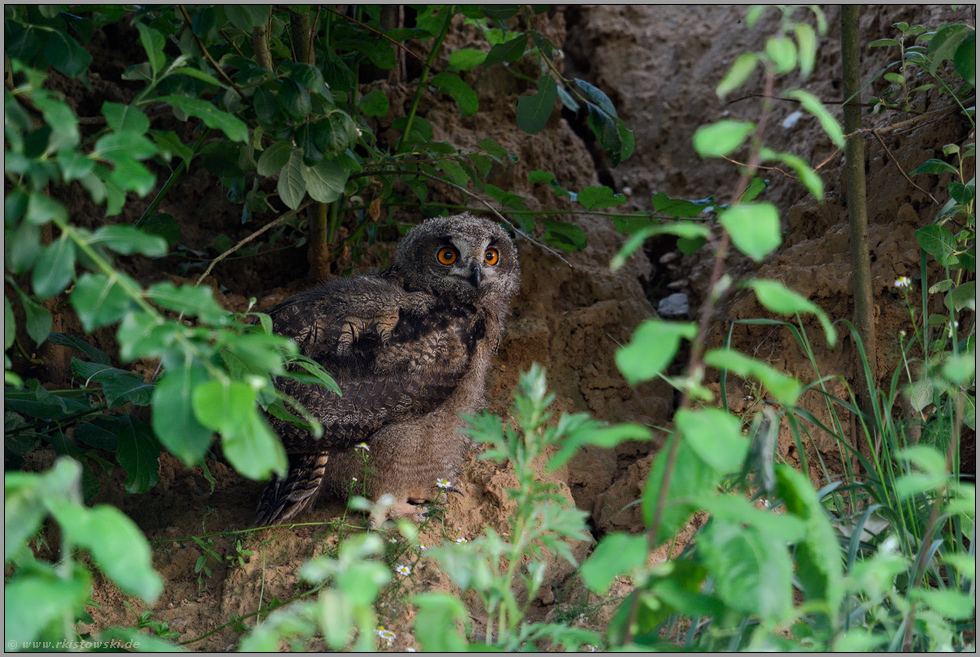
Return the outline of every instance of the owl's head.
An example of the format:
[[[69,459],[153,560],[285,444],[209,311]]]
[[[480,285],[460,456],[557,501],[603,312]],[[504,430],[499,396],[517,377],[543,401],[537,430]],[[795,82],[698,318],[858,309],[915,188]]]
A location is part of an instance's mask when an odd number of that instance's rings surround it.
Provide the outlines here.
[[[516,249],[508,233],[495,222],[467,213],[431,219],[409,231],[400,243],[390,273],[402,280],[406,289],[428,291],[440,296],[448,296],[463,302],[479,305],[488,303],[506,305],[519,290],[520,280],[520,268]]]

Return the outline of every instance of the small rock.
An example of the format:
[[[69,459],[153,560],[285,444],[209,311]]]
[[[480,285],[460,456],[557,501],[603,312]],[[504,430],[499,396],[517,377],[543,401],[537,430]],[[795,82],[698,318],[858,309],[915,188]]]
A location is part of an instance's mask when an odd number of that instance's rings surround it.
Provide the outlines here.
[[[676,293],[670,295],[659,302],[657,310],[660,317],[688,317],[690,309],[687,295],[683,293]]]

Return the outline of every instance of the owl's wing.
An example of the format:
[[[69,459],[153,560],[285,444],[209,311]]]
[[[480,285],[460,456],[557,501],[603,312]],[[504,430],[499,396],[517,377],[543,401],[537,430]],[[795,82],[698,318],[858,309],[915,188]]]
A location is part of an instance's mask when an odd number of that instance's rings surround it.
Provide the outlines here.
[[[273,418],[272,423],[289,453],[310,453],[329,448],[347,448],[364,441],[387,424],[424,415],[442,404],[455,390],[468,366],[477,343],[484,337],[484,320],[472,307],[452,308],[436,303],[419,312],[410,307],[396,308],[398,320],[382,335],[370,328],[359,333],[340,354],[333,345],[336,336],[350,330],[346,320],[356,308],[345,307],[345,312],[337,313],[327,307],[313,313],[311,307],[295,303],[280,307],[273,315],[276,331],[297,339],[303,353],[317,360],[337,381],[343,393],[340,397],[322,386],[302,384],[291,379],[282,379],[279,384],[282,390],[305,406],[323,424],[324,433],[320,440],[293,424]]]

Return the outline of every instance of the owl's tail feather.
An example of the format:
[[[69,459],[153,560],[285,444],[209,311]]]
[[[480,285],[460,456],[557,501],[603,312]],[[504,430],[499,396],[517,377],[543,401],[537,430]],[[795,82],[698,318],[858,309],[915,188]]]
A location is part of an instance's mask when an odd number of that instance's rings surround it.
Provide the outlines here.
[[[253,526],[265,526],[285,523],[309,505],[319,488],[323,478],[328,457],[327,453],[291,455],[288,475],[284,479],[276,477],[266,486],[258,505]]]

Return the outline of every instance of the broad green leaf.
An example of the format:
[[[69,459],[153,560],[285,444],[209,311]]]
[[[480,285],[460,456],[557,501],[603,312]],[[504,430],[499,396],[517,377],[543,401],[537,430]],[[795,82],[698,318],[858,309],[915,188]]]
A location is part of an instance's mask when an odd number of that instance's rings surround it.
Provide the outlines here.
[[[771,151],[764,149],[764,159],[777,159],[791,166],[795,171],[800,181],[815,198],[819,201],[823,201],[824,191],[824,185],[822,180],[818,174],[814,171],[804,159],[790,153],[783,153]]]
[[[293,210],[298,208],[307,190],[303,174],[305,166],[302,161],[302,156],[299,150],[294,149],[290,152],[288,160],[281,170],[276,190],[280,198],[286,206]]]
[[[146,296],[155,303],[165,308],[191,316],[197,316],[204,322],[210,324],[221,324],[230,314],[214,299],[213,292],[210,287],[183,285],[179,287],[168,281],[151,285],[146,291]]]
[[[323,159],[313,167],[302,165],[299,170],[306,190],[314,200],[324,203],[330,203],[340,198],[343,194],[346,183],[350,175],[351,171],[335,160]]]
[[[184,328],[181,324],[163,319],[145,312],[130,312],[124,316],[117,330],[117,337],[120,347],[120,358],[124,363],[140,358],[158,358],[173,341],[178,333],[183,332]]]
[[[417,608],[414,624],[416,633],[423,651],[433,653],[455,653],[466,652],[471,647],[468,641],[459,633],[458,624],[469,625],[469,613],[459,597],[439,592],[427,592],[414,595],[409,599]],[[432,628],[445,628],[445,631],[431,631]]]
[[[615,354],[615,361],[620,371],[631,385],[655,378],[670,364],[679,349],[681,339],[693,340],[697,333],[696,324],[667,322],[656,319],[650,319],[642,323],[636,330],[629,344],[618,349]]]
[[[477,145],[487,153],[487,154],[501,162],[508,162],[510,157],[509,153],[493,139],[485,139],[480,141]]]
[[[704,564],[715,578],[716,594],[730,607],[750,615],[771,619],[776,622],[787,620],[793,610],[793,565],[785,545],[749,526],[716,520],[704,528],[696,546]]]
[[[86,51],[72,38],[65,31],[51,30],[44,49],[45,57],[52,66],[60,72],[72,78],[79,78],[88,68],[92,60],[91,55]]]
[[[971,32],[958,47],[953,57],[954,67],[958,74],[975,89],[976,85],[976,37],[975,32]]]
[[[117,279],[110,279],[104,274],[84,273],[78,280],[72,293],[70,299],[86,333],[90,333],[97,329],[117,322],[127,313],[134,301]],[[129,281],[136,287],[135,281]],[[117,272],[117,276],[124,276]]]
[[[517,120],[518,126],[525,132],[529,134],[536,134],[540,132],[552,114],[557,97],[557,82],[549,75],[543,75],[538,82],[539,91],[531,96],[523,96],[518,99]]]
[[[236,142],[246,142],[248,138],[248,129],[245,123],[234,115],[220,110],[209,102],[198,98],[192,98],[184,96],[169,95],[160,97],[161,102],[169,103],[174,107],[179,109],[189,115],[202,119],[208,127],[222,130],[229,139]]]
[[[816,59],[817,47],[816,33],[809,24],[800,22],[793,25],[794,30],[797,40],[799,57],[800,73],[802,79],[806,79],[812,73]]]
[[[754,71],[758,62],[758,56],[754,53],[743,53],[736,58],[728,72],[718,85],[716,89],[716,94],[719,98],[723,98],[746,82],[748,78]]]
[[[968,281],[954,288],[948,298],[944,298],[944,302],[948,307],[952,302],[952,311],[957,312],[965,308],[975,312],[976,308],[976,285],[975,281]]]
[[[51,331],[53,320],[51,312],[38,304],[29,296],[25,294],[18,287],[14,287],[20,297],[25,313],[25,327],[29,336],[39,346],[47,339]],[[13,331],[9,336],[13,339]]]
[[[374,89],[363,96],[358,104],[360,111],[368,116],[381,118],[386,116],[389,111],[389,101],[387,96],[382,89]]]
[[[95,161],[82,152],[70,149],[60,151],[57,158],[58,164],[61,169],[64,181],[68,182],[82,178],[92,172],[95,166]]]
[[[4,352],[13,345],[15,336],[15,319],[12,307],[8,298],[4,295],[4,335],[3,339],[4,343]]]
[[[159,459],[160,447],[149,425],[133,416],[120,416],[117,422],[117,460],[127,473],[125,486],[128,493],[143,493],[154,487],[159,479]]]
[[[958,170],[950,164],[942,160],[931,158],[909,173],[913,176],[923,174],[935,174],[950,173],[954,175],[958,175]]]
[[[679,433],[692,449],[703,461],[721,474],[729,474],[740,470],[747,454],[749,446],[749,439],[741,433],[739,420],[721,409],[706,408],[698,411],[682,410],[675,415],[675,422]]]
[[[627,258],[634,252],[642,246],[646,239],[652,236],[662,234],[672,234],[684,239],[706,239],[710,234],[710,230],[706,225],[689,222],[677,222],[679,223],[647,226],[636,231],[627,241],[610,262],[610,270],[616,272],[624,266]]]
[[[608,113],[596,105],[589,102],[587,124],[595,136],[599,144],[609,157],[613,167],[617,166],[631,155],[635,144],[632,132],[625,127],[625,123],[617,117]]]
[[[949,380],[959,385],[966,386],[974,379],[976,358],[974,354],[961,354],[949,355],[943,364],[942,371],[944,377]]]
[[[592,210],[618,206],[625,204],[629,201],[626,196],[622,194],[617,194],[610,188],[606,186],[588,186],[578,193],[576,200],[582,205],[588,209]]]
[[[975,198],[975,181],[971,181],[966,184],[961,183],[957,181],[951,181],[948,186],[950,194],[957,203],[964,205],[971,203]]]
[[[60,238],[43,248],[32,272],[32,286],[37,298],[42,300],[50,298],[60,293],[68,286],[74,272],[75,260],[75,247],[73,242],[68,239],[65,233]]]
[[[895,492],[899,499],[906,499],[915,495],[942,487],[946,482],[947,476],[944,456],[933,448],[925,445],[918,445],[900,450],[898,454],[899,458],[909,461],[917,466],[919,472],[913,472],[900,476],[895,482]]]
[[[935,76],[941,64],[948,59],[953,61],[955,54],[968,37],[975,36],[975,28],[962,23],[954,23],[941,26],[929,42],[930,63],[929,68],[930,74]]]
[[[53,514],[70,542],[87,550],[95,562],[111,581],[126,593],[138,596],[150,605],[158,599],[163,589],[163,581],[153,568],[151,550],[141,530],[131,519],[112,506],[104,505],[88,508],[75,504],[68,503],[52,507]]]
[[[796,516],[759,509],[753,503],[742,497],[725,494],[711,493],[702,493],[694,502],[709,513],[713,518],[737,524],[751,525],[761,532],[784,544],[794,544],[804,539],[806,531],[805,523]]]
[[[953,589],[936,589],[914,588],[909,593],[909,597],[924,604],[944,617],[957,621],[968,621],[975,618],[976,597]]]
[[[293,150],[293,147],[289,140],[281,140],[265,148],[258,160],[257,164],[257,168],[259,175],[267,177],[276,174],[286,165]]]
[[[441,91],[453,97],[460,109],[462,118],[476,114],[479,108],[478,98],[476,92],[457,75],[449,72],[443,72],[435,75],[431,80],[431,84]]]
[[[842,553],[834,530],[812,485],[808,479],[788,466],[780,464],[776,466],[777,490],[789,513],[803,520],[806,527],[806,537],[796,548],[796,573],[808,602],[818,604],[814,609],[818,631],[836,628],[840,606],[843,596]]]
[[[237,5],[229,4],[223,6],[228,18],[236,28],[250,35],[254,27],[265,24],[269,16],[269,5],[257,5],[245,4]]]
[[[767,279],[754,279],[743,284],[753,289],[760,303],[769,310],[781,314],[794,315],[800,313],[807,313],[816,315],[825,332],[828,346],[832,348],[836,343],[836,332],[828,316],[819,306],[808,299],[791,290],[778,281]]]
[[[611,117],[617,117],[617,113],[613,104],[606,94],[600,89],[594,85],[582,79],[576,78],[574,80],[576,85],[587,99]]]
[[[590,423],[569,435],[562,443],[561,449],[550,458],[546,467],[546,471],[553,471],[563,466],[577,454],[582,447],[590,445],[606,449],[612,449],[626,440],[644,441],[648,440],[653,436],[649,428],[633,423],[626,423],[605,427],[601,427],[593,423]]]
[[[110,358],[103,352],[79,338],[52,331],[50,338],[53,344],[72,348],[86,355],[89,360],[96,363],[107,365],[111,364]]]
[[[482,63],[486,66],[490,66],[504,62],[513,62],[518,60],[524,55],[527,45],[528,38],[526,33],[520,33],[519,35],[507,41],[493,45]]]
[[[751,203],[732,206],[719,214],[719,220],[731,237],[733,245],[756,262],[760,262],[781,244],[781,230],[778,212],[775,206],[770,203]]]
[[[741,146],[749,135],[755,128],[755,123],[725,119],[709,125],[699,127],[692,138],[695,149],[702,158],[728,156]]]
[[[766,364],[735,351],[727,349],[715,349],[705,353],[705,363],[710,366],[731,371],[744,378],[754,378],[761,382],[780,403],[790,406],[794,405],[802,392],[802,385],[793,378],[774,369]]]
[[[817,117],[824,130],[838,148],[844,148],[844,136],[843,131],[840,125],[830,112],[826,109],[818,98],[808,92],[801,90],[790,90],[786,95],[799,101],[804,109],[811,114]]]
[[[108,125],[115,133],[132,132],[139,135],[145,134],[150,126],[150,120],[142,111],[135,107],[106,101],[102,106],[102,112],[106,119]]]
[[[7,270],[14,274],[22,274],[27,272],[36,260],[41,248],[40,228],[36,225],[22,220],[15,229],[4,233],[4,249],[5,253],[4,264]]]
[[[290,78],[282,79],[279,95],[279,100],[283,108],[288,115],[294,119],[301,120],[305,119],[312,109],[311,99],[308,90],[298,82]]]
[[[101,226],[89,240],[89,244],[97,244],[113,250],[119,253],[127,255],[138,253],[151,257],[157,257],[167,254],[167,242],[157,235],[148,234],[134,227],[122,224]]]
[[[60,224],[66,222],[68,217],[67,210],[63,204],[41,193],[32,193],[29,198],[27,204],[26,212],[24,216],[25,221],[34,225],[43,225],[53,220]]]
[[[887,39],[880,39],[872,41],[868,44],[868,48],[883,47],[899,46],[900,42],[895,39],[885,38]]]
[[[449,61],[450,69],[454,71],[468,71],[483,63],[487,58],[487,53],[482,50],[468,48],[465,48],[452,52],[449,57]]]
[[[99,138],[95,145],[95,154],[117,165],[132,161],[145,160],[150,158],[157,154],[157,149],[153,142],[142,135],[135,132],[120,132],[107,134]],[[128,188],[123,185],[119,185],[124,188]]]
[[[164,372],[153,393],[152,414],[152,424],[155,432],[161,443],[173,454],[179,458],[189,467],[201,463],[212,441],[213,431],[200,423],[197,419],[192,406],[192,394],[195,389],[209,381],[207,370],[186,354],[181,364]]]
[[[583,563],[579,573],[588,589],[604,597],[617,576],[631,574],[634,568],[641,568],[646,565],[647,553],[647,541],[645,536],[620,533],[612,533],[603,537],[596,546],[591,556]]]
[[[587,244],[587,237],[583,229],[571,223],[553,220],[547,217],[538,217],[537,221],[547,229],[542,238],[547,242],[569,252],[583,250]]]
[[[951,265],[957,262],[955,252],[957,247],[955,238],[949,228],[939,225],[929,225],[915,230],[915,237],[921,248],[929,254],[935,257],[938,262],[943,265]]]
[[[74,565],[68,578],[60,576],[46,563],[43,574],[36,564],[29,576],[13,577],[4,587],[5,619],[4,638],[7,644],[21,645],[28,644],[40,638],[46,627],[66,618],[75,618],[90,598],[91,586],[91,577],[81,565]]]
[[[672,442],[679,440],[675,462],[656,539],[658,544],[668,539],[683,526],[687,520],[697,509],[694,500],[705,491],[713,490],[720,480],[721,476],[715,469],[707,465],[693,450],[688,443],[673,434],[654,459],[642,496],[641,508],[645,524],[649,528],[652,522],[665,477],[666,461]]]
[[[72,357],[71,366],[72,373],[82,378],[86,387],[92,382],[101,384],[109,409],[127,402],[142,406],[149,405],[150,398],[154,388],[153,384],[146,383],[139,374],[100,363],[94,363],[82,361]]]
[[[670,215],[676,218],[690,218],[697,217],[704,210],[704,205],[693,202],[689,200],[671,198],[662,192],[658,192],[651,197],[651,202],[653,207],[656,212]]]

